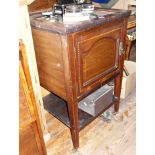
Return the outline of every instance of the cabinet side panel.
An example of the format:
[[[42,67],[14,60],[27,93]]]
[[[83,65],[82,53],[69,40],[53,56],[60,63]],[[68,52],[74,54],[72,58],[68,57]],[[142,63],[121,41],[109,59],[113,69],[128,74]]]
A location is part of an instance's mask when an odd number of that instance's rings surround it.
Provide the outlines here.
[[[33,38],[36,56],[38,69],[41,86],[42,86],[49,91],[51,91],[53,92],[64,99],[66,99],[66,93],[64,77],[64,71],[63,66],[62,53],[61,38],[58,34],[54,34],[49,32],[40,30],[32,29]]]

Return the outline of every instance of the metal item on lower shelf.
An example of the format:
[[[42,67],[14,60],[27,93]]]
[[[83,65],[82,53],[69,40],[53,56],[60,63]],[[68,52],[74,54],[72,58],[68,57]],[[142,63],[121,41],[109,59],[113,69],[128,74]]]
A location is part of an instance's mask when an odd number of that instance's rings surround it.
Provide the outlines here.
[[[78,108],[88,113],[93,116],[95,116],[101,112],[109,106],[113,101],[113,86],[103,85],[105,86],[103,86],[90,95],[85,98],[78,103]]]

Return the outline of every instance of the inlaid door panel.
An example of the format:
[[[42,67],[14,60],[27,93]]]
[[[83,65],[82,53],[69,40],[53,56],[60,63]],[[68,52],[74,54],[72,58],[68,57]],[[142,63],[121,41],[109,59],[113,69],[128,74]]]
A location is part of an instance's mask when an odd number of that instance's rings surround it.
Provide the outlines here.
[[[79,85],[79,91],[82,92],[86,87],[90,87],[94,82],[104,77],[110,73],[116,70],[119,66],[119,46],[121,38],[121,28],[116,28],[114,30],[102,33],[100,33],[97,35],[89,37],[84,36],[82,40],[82,33],[79,40],[77,40],[76,45],[76,49],[77,49],[76,53],[77,61],[78,79]]]

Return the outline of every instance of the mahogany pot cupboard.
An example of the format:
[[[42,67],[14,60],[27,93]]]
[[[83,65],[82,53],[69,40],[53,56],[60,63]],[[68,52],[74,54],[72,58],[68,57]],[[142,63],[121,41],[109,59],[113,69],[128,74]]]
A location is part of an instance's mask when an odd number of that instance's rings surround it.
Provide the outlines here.
[[[40,20],[41,12],[33,13],[30,16],[35,51],[39,75],[41,86],[51,92],[51,94],[44,98],[45,109],[47,110],[70,128],[74,149],[79,148],[79,131],[82,129],[107,109],[114,104],[114,108],[117,113],[119,109],[122,75],[123,71],[125,42],[127,23],[130,12],[131,11],[96,8],[94,12],[99,12],[103,14],[103,18],[98,18],[80,22],[73,23],[69,23],[44,21]],[[112,102],[95,116],[91,116],[78,108],[78,103],[86,97],[94,92],[112,79],[114,80],[114,93]]]

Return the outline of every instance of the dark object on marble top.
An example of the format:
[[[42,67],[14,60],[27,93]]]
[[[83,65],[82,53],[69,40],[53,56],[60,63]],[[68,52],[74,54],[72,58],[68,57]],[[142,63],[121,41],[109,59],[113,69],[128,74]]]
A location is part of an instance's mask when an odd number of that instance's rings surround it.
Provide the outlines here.
[[[104,24],[105,24],[114,20],[119,20],[130,15],[131,11],[129,10],[110,9],[97,8],[96,7],[93,13],[99,13],[101,17],[101,14],[103,14],[103,18],[101,18],[94,17],[92,19],[83,21],[73,22],[65,23],[60,20],[56,22],[54,22],[49,20],[43,19],[42,14],[42,12],[49,11],[53,11],[51,10],[43,10],[40,12],[34,12],[30,14],[30,19],[31,25],[33,28],[46,30],[49,31],[60,34],[64,34],[63,35],[75,32],[77,32],[83,29],[88,29],[92,27],[98,26]]]

